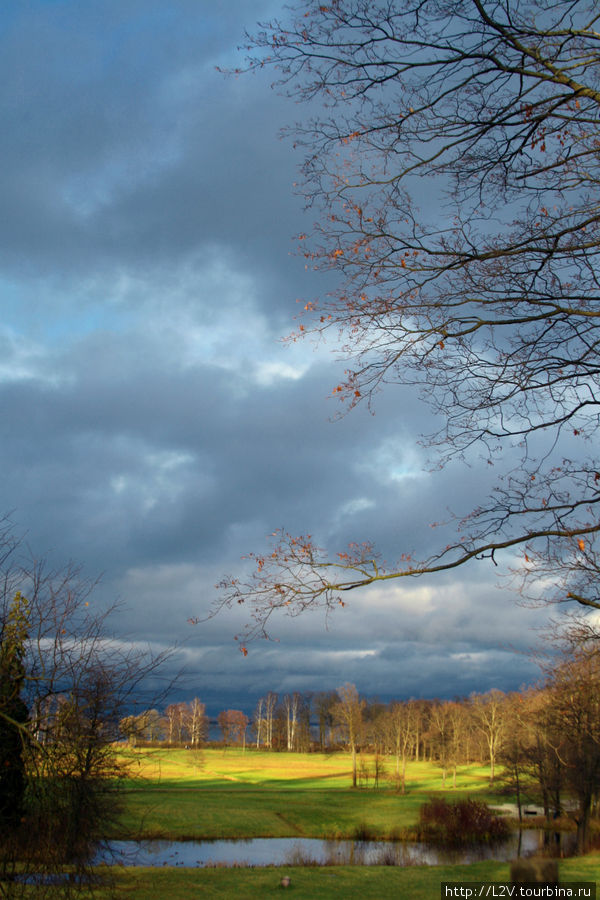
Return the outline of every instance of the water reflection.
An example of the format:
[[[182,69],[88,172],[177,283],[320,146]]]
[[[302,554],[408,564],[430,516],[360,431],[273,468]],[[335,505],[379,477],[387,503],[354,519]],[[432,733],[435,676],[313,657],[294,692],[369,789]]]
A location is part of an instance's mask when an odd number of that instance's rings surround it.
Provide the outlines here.
[[[221,865],[234,866],[303,865],[307,864],[330,865],[425,865],[469,863],[487,859],[502,861],[543,852],[546,845],[545,834],[542,830],[533,829],[513,833],[506,840],[496,844],[471,845],[467,847],[448,849],[421,842],[366,842],[301,838],[269,838],[241,840],[195,841],[112,841],[98,852],[95,863],[145,866],[173,866],[192,867]],[[563,834],[561,838],[561,852],[567,855],[574,849],[575,835]]]

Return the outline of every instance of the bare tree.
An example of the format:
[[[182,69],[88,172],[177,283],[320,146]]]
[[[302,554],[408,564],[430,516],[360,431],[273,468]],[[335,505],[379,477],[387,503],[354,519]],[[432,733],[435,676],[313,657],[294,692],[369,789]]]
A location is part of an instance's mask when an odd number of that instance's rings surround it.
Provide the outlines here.
[[[116,606],[97,611],[92,605],[93,582],[84,579],[76,566],[53,569],[44,561],[32,560],[19,543],[9,522],[0,540],[0,664],[3,688],[0,692],[0,720],[3,725],[10,719],[20,735],[25,779],[18,819],[3,822],[3,837],[0,852],[0,890],[12,897],[21,883],[12,877],[17,871],[56,880],[68,863],[75,877],[53,885],[55,896],[68,896],[84,883],[80,876],[94,877],[88,867],[97,842],[103,838],[120,808],[119,800],[123,771],[115,750],[120,723],[141,685],[167,658],[168,652],[154,657],[143,649],[115,637],[110,630],[110,617]],[[13,685],[19,681],[18,700],[27,710],[27,717],[14,715],[4,691],[6,673],[12,672]],[[41,896],[46,888],[41,884],[38,892]]]
[[[451,712],[451,705],[447,702],[438,702],[431,705],[430,731],[434,742],[435,750],[438,759],[442,770],[442,786],[445,790],[446,784],[447,772],[452,760],[453,738],[453,724]]]
[[[501,777],[503,783],[515,796],[519,819],[522,823],[524,802],[538,792],[533,786],[537,779],[546,816],[550,820],[548,769],[547,762],[549,746],[544,746],[541,733],[541,724],[539,715],[540,705],[545,705],[543,694],[539,689],[535,691],[521,691],[507,696],[505,711],[506,717],[506,733],[501,745],[498,760],[503,766]],[[560,812],[560,800],[556,808]]]
[[[274,714],[277,706],[278,696],[275,692],[268,692],[265,698],[265,745],[271,749],[273,746],[273,728]]]
[[[313,116],[294,128],[294,138],[306,151],[302,188],[317,218],[313,236],[299,236],[308,264],[339,273],[340,290],[307,306],[296,335],[342,333],[348,369],[333,393],[351,406],[372,402],[377,391],[390,382],[415,386],[441,418],[441,430],[425,438],[439,464],[477,448],[491,464],[508,447],[512,468],[473,511],[457,516],[451,539],[426,559],[413,547],[399,548],[397,563],[385,570],[371,544],[356,544],[332,556],[310,537],[276,532],[269,550],[256,554],[253,576],[223,579],[220,605],[249,601],[253,618],[245,636],[268,635],[269,618],[276,609],[295,616],[310,607],[338,608],[345,592],[374,582],[452,569],[474,560],[520,555],[525,575],[537,567],[567,573],[573,563],[574,584],[561,582],[555,598],[600,608],[596,580],[580,578],[580,554],[593,554],[599,531],[600,473],[588,446],[598,429],[600,215],[597,202],[600,93],[599,12],[596,0],[552,2],[545,0],[392,0],[383,4],[366,0],[302,0],[280,21],[267,22],[248,42],[248,69],[272,65],[284,90],[297,100],[313,102]],[[424,178],[436,196],[430,212],[418,209],[414,199]]]
[[[299,695],[299,710],[295,736],[296,736],[296,750],[303,752],[308,752],[312,748],[313,738],[311,727],[312,697],[312,692],[306,692]]]
[[[249,723],[249,719],[242,711],[230,709],[220,712],[217,718],[219,726],[222,732],[223,740],[226,745],[233,744],[241,744],[245,750],[246,736],[246,730]]]
[[[504,730],[506,701],[506,695],[501,691],[494,689],[485,694],[473,694],[471,698],[474,718],[477,727],[484,737],[487,749],[490,768],[490,785],[494,780],[497,756],[499,751]]]
[[[334,723],[334,718],[333,711],[338,698],[336,692],[332,691],[318,692],[314,697],[313,704],[318,719],[319,737],[319,745],[322,751],[332,744],[332,734]]]
[[[410,700],[409,703],[414,709],[414,760],[419,761],[422,748],[423,737],[427,730],[430,713],[430,703],[425,700]]]
[[[301,695],[295,691],[292,695],[286,694],[283,699],[286,712],[286,716],[287,750],[290,751],[294,750],[296,746],[296,733],[300,708]]]
[[[577,799],[577,810],[570,816],[576,821],[578,852],[585,852],[589,847],[592,805],[600,790],[600,659],[596,642],[591,648],[567,632],[561,647],[561,656],[552,666],[548,674],[543,695],[544,703],[543,720],[547,741],[553,752],[557,770],[566,790]]]
[[[389,707],[386,718],[387,729],[391,745],[396,758],[396,780],[403,795],[406,789],[406,768],[408,755],[414,740],[416,710],[413,704],[394,702]]]
[[[360,740],[363,723],[363,712],[366,702],[360,698],[355,685],[347,683],[337,689],[339,701],[335,709],[335,716],[345,735],[352,757],[352,786],[357,787],[357,751]]]
[[[167,723],[167,740],[169,744],[177,743],[181,743],[186,734],[186,715],[187,711],[184,703],[181,702],[177,703],[172,703],[167,706],[165,710],[165,716]]]
[[[264,725],[263,708],[264,702],[264,698],[259,698],[254,716],[254,725],[256,736],[256,748],[259,749],[260,747],[261,736]]]
[[[201,702],[198,698],[195,698],[186,705],[186,715],[187,727],[190,738],[192,748],[199,748],[206,739],[208,727],[205,704]]]

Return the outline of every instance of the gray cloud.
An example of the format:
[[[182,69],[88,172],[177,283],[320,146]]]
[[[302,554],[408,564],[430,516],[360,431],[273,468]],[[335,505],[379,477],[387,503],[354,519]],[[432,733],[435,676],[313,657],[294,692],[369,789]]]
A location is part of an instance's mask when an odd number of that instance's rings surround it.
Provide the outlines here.
[[[368,695],[397,696],[455,695],[493,686],[512,688],[535,672],[524,654],[531,627],[542,617],[514,606],[511,591],[497,589],[494,568],[484,564],[460,575],[363,593],[325,629],[321,614],[277,622],[281,644],[258,644],[244,660],[231,639],[244,621],[239,609],[191,630],[186,618],[205,614],[221,573],[236,571],[243,553],[264,546],[264,535],[279,527],[312,534],[335,550],[350,540],[372,539],[391,563],[404,549],[426,555],[444,542],[444,530],[429,527],[451,510],[463,513],[475,504],[487,477],[485,463],[430,472],[416,436],[434,427],[429,414],[410,391],[391,388],[378,399],[375,417],[363,409],[331,423],[338,408],[330,393],[343,366],[334,360],[335,340],[318,347],[277,342],[293,325],[297,297],[312,297],[332,286],[329,278],[305,271],[304,260],[292,256],[293,237],[308,221],[292,189],[298,157],[276,134],[296,112],[268,88],[268,75],[225,79],[213,67],[236,62],[244,21],[249,27],[280,4],[231,2],[223,9],[207,2],[101,2],[92,6],[65,2],[34,3],[5,10],[0,67],[3,171],[0,177],[0,295],[4,314],[0,326],[0,450],[4,509],[11,509],[37,555],[49,549],[54,560],[79,559],[90,574],[104,572],[98,599],[122,596],[128,607],[115,622],[122,635],[158,643],[182,640],[190,690],[218,703],[248,706],[265,690],[327,689],[349,679]]]

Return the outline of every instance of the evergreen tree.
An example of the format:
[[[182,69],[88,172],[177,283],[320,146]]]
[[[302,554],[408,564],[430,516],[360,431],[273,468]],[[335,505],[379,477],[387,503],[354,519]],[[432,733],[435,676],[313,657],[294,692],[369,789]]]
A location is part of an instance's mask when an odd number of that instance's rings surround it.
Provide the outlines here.
[[[20,820],[26,781],[24,751],[28,710],[22,696],[25,679],[24,657],[29,623],[29,612],[27,599],[18,591],[10,604],[0,643],[0,827],[14,827]]]

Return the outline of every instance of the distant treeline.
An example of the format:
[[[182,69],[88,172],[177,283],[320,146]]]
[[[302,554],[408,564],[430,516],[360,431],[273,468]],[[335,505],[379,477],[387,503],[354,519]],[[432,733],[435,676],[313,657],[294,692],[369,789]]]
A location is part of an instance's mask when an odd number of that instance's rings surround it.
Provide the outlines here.
[[[597,802],[600,784],[600,657],[596,649],[579,646],[555,662],[539,685],[508,694],[498,690],[454,700],[416,699],[383,703],[361,697],[354,685],[347,683],[336,690],[312,693],[293,692],[280,696],[272,691],[259,699],[252,718],[239,710],[226,709],[217,716],[223,744],[261,749],[302,752],[350,750],[353,762],[353,785],[378,785],[383,776],[405,792],[407,761],[429,761],[439,766],[442,786],[455,786],[458,767],[478,762],[489,765],[491,783],[498,779],[498,766],[507,791],[517,796],[519,811],[524,797],[542,804],[549,820],[564,814],[566,797],[570,808],[577,804],[576,822],[583,842],[587,840],[590,817]],[[198,749],[206,743],[208,721],[203,703],[197,698],[188,703],[171,703],[161,714],[156,708],[121,720],[121,733],[133,743],[159,743]]]

